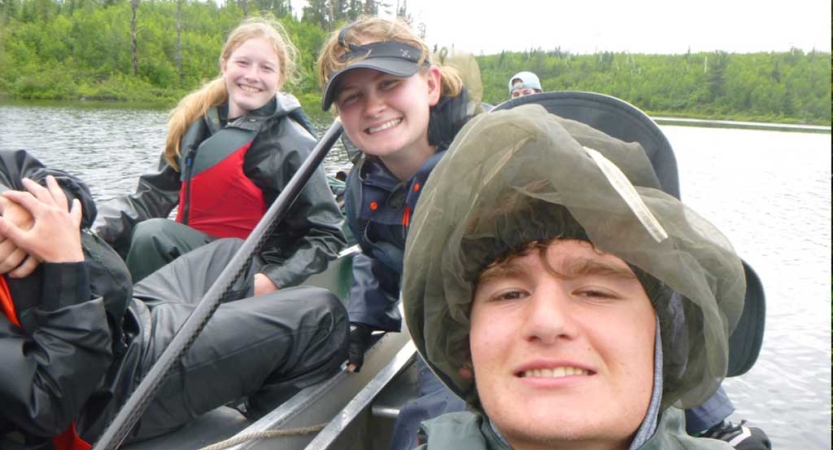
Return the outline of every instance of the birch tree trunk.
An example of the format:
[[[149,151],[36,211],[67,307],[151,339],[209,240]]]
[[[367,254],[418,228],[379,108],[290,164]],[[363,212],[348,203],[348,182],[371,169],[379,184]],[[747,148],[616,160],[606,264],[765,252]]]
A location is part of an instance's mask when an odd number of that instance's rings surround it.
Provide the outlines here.
[[[178,79],[181,85],[183,79],[183,74],[181,66],[181,26],[182,4],[182,0],[177,0],[176,19],[176,38],[175,61],[175,65],[178,76]]]
[[[132,55],[132,61],[133,75],[136,76],[138,75],[138,66],[137,43],[137,12],[140,0],[131,0],[131,33]]]

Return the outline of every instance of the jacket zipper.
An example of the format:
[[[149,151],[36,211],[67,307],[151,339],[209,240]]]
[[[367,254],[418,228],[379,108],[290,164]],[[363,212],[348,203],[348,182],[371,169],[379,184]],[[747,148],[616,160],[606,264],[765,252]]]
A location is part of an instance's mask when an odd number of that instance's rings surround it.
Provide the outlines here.
[[[196,149],[194,146],[190,146],[185,159],[185,174],[184,179],[185,187],[184,204],[179,206],[183,207],[182,224],[187,225],[189,218],[191,183],[193,164]]]

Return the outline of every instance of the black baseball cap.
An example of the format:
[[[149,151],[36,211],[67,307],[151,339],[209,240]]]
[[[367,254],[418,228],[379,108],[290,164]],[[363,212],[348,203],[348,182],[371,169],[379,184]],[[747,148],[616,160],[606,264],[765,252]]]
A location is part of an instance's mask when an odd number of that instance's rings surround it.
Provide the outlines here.
[[[362,68],[375,70],[399,77],[409,77],[413,75],[422,67],[428,67],[430,63],[427,58],[420,64],[423,53],[421,49],[408,44],[396,41],[382,41],[359,46],[350,44],[343,44],[348,47],[349,51],[340,57],[341,62],[356,61],[335,72],[329,77],[322,100],[322,107],[325,111],[329,109],[334,101],[339,87],[339,83],[343,75],[352,70]]]

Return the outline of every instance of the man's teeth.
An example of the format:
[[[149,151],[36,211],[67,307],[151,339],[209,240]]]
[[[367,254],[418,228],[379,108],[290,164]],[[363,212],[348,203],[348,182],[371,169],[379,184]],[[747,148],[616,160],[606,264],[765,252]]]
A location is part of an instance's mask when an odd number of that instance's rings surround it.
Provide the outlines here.
[[[384,123],[377,127],[372,127],[367,129],[367,131],[370,135],[390,128],[397,125],[401,122],[401,118],[398,119],[394,119]]]
[[[240,85],[241,90],[252,93],[258,93],[262,90],[260,89],[248,86],[242,85]]]
[[[558,367],[554,369],[536,369],[523,372],[522,377],[532,377],[555,378],[576,375],[589,375],[588,371],[583,369],[572,367]]]

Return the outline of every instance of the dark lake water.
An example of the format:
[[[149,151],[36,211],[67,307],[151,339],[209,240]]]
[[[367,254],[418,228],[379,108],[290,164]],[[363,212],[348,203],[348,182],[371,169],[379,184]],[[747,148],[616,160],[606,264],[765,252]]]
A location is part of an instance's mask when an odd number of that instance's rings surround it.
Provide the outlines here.
[[[774,449],[831,449],[831,134],[662,126],[677,155],[683,200],[719,227],[729,237],[742,257],[755,268],[763,282],[768,300],[765,341],[757,364],[744,376],[727,380],[724,384],[737,409],[734,419],[744,419],[763,428],[772,437]],[[133,190],[138,176],[156,164],[163,147],[166,124],[166,111],[107,107],[0,105],[0,149],[28,149],[47,164],[58,166],[83,178],[101,201]],[[346,164],[346,153],[338,148],[327,159],[324,166],[330,174]],[[318,129],[327,127],[324,119]]]

